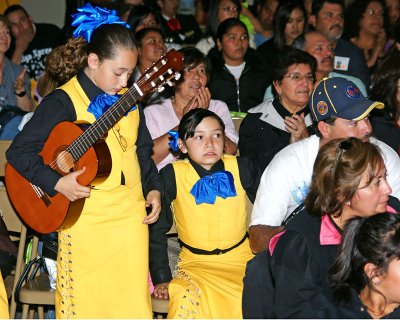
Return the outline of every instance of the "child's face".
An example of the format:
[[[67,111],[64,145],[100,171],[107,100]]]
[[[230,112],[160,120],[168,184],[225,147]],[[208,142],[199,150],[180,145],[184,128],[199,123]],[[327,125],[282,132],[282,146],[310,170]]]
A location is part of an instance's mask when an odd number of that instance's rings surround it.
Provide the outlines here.
[[[101,90],[110,95],[114,95],[127,85],[128,80],[136,65],[138,54],[137,50],[125,49],[119,49],[113,59],[105,59],[100,62],[97,55],[93,53],[89,54],[88,61],[87,75]]]
[[[224,132],[218,121],[214,118],[210,117],[205,117],[196,128],[194,136],[187,139],[184,143],[179,139],[179,146],[181,151],[188,154],[192,160],[200,165],[207,170],[210,170],[215,163],[221,159],[224,147]]]

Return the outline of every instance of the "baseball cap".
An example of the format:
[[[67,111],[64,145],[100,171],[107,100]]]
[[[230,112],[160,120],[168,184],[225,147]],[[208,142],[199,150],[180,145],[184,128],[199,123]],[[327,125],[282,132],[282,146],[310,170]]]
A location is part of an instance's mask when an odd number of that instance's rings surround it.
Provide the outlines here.
[[[357,121],[364,118],[375,108],[380,109],[384,108],[384,103],[373,101],[363,96],[359,88],[351,81],[345,78],[339,77],[334,77],[332,78],[325,78],[319,82],[311,94],[309,103],[312,116],[315,121],[320,121],[330,117],[334,117]]]

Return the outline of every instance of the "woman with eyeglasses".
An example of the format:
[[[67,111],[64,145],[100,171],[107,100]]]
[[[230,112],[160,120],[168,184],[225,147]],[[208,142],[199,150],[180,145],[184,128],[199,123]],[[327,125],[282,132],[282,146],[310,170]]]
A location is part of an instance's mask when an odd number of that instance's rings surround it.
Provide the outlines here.
[[[282,51],[273,72],[273,85],[274,97],[249,110],[241,125],[239,133],[239,146],[240,154],[244,156],[250,156],[255,155],[261,152],[268,152],[271,161],[275,154],[291,143],[299,141],[314,133],[310,112],[308,106],[309,96],[313,89],[315,79],[316,63],[316,59],[306,52],[288,47]]]
[[[266,88],[270,83],[269,76],[260,68],[261,62],[254,49],[249,48],[249,35],[246,26],[240,21],[234,18],[229,18],[219,25],[217,31],[217,46],[210,50],[207,57],[211,62],[213,71],[210,80],[209,87],[213,98],[224,101],[228,106],[231,111],[244,112],[257,105],[262,102],[264,92]]]
[[[366,218],[389,210],[394,212],[400,209],[400,202],[396,199],[389,196],[392,191],[386,180],[386,170],[383,158],[378,147],[373,144],[355,138],[335,139],[322,146],[316,158],[308,194],[304,203],[304,208],[289,218],[284,230],[272,238],[269,244],[268,261],[267,267],[273,282],[271,290],[274,303],[270,315],[279,318],[315,318],[315,308],[310,306],[309,301],[320,294],[328,300],[332,302],[333,294],[328,279],[329,269],[334,260],[338,246],[341,242],[344,228],[351,219],[359,217]]]
[[[347,38],[364,52],[365,59],[369,68],[372,68],[376,65],[377,61],[385,55],[384,51],[387,38],[385,28],[385,3],[381,0],[355,0],[346,8],[345,15],[345,21],[352,22],[345,24],[344,36]]]
[[[262,59],[264,67],[268,72],[272,72],[274,64],[284,46],[290,46],[297,37],[308,29],[307,18],[307,13],[302,0],[291,0],[287,1],[281,1],[275,13],[274,20],[274,28],[273,32],[274,36],[256,49]]]

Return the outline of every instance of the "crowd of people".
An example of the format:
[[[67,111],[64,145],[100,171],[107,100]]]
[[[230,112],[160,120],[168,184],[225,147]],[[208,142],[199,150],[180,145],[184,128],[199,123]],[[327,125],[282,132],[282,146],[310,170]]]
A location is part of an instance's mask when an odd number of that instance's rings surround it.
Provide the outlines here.
[[[56,318],[152,318],[151,298],[169,300],[168,318],[365,318],[400,317],[400,290],[397,284],[400,267],[400,169],[400,0],[257,0],[253,3],[236,0],[193,0],[192,14],[180,11],[180,0],[124,0],[117,6],[100,8],[89,3],[77,9],[62,30],[51,24],[35,23],[31,15],[20,5],[10,5],[0,17],[0,139],[14,140],[6,154],[8,162],[27,180],[51,197],[61,194],[70,201],[85,200],[81,215],[75,224],[58,230]],[[142,76],[171,49],[176,49],[183,58],[183,67],[173,86],[144,96],[117,117],[103,138],[109,149],[112,163],[108,177],[95,186],[81,184],[80,176],[85,174],[86,166],[63,175],[45,163],[40,153],[50,135],[61,122],[94,124],[131,87],[141,83]],[[0,276],[0,317],[6,317],[7,297]],[[177,234],[176,240],[166,235],[175,223]],[[174,242],[178,257],[172,257],[168,248]],[[235,128],[233,117],[242,118],[240,128]],[[254,204],[249,212],[248,201]]]

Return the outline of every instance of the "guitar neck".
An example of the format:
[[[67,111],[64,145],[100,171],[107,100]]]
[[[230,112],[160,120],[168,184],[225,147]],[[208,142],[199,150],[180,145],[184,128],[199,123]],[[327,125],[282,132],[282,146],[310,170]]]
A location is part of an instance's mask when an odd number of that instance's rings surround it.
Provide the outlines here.
[[[105,135],[116,122],[133,107],[143,94],[135,83],[123,96],[118,99],[109,109],[75,140],[66,150],[66,151],[70,153],[75,161],[79,160],[86,151],[96,143],[99,139]]]

